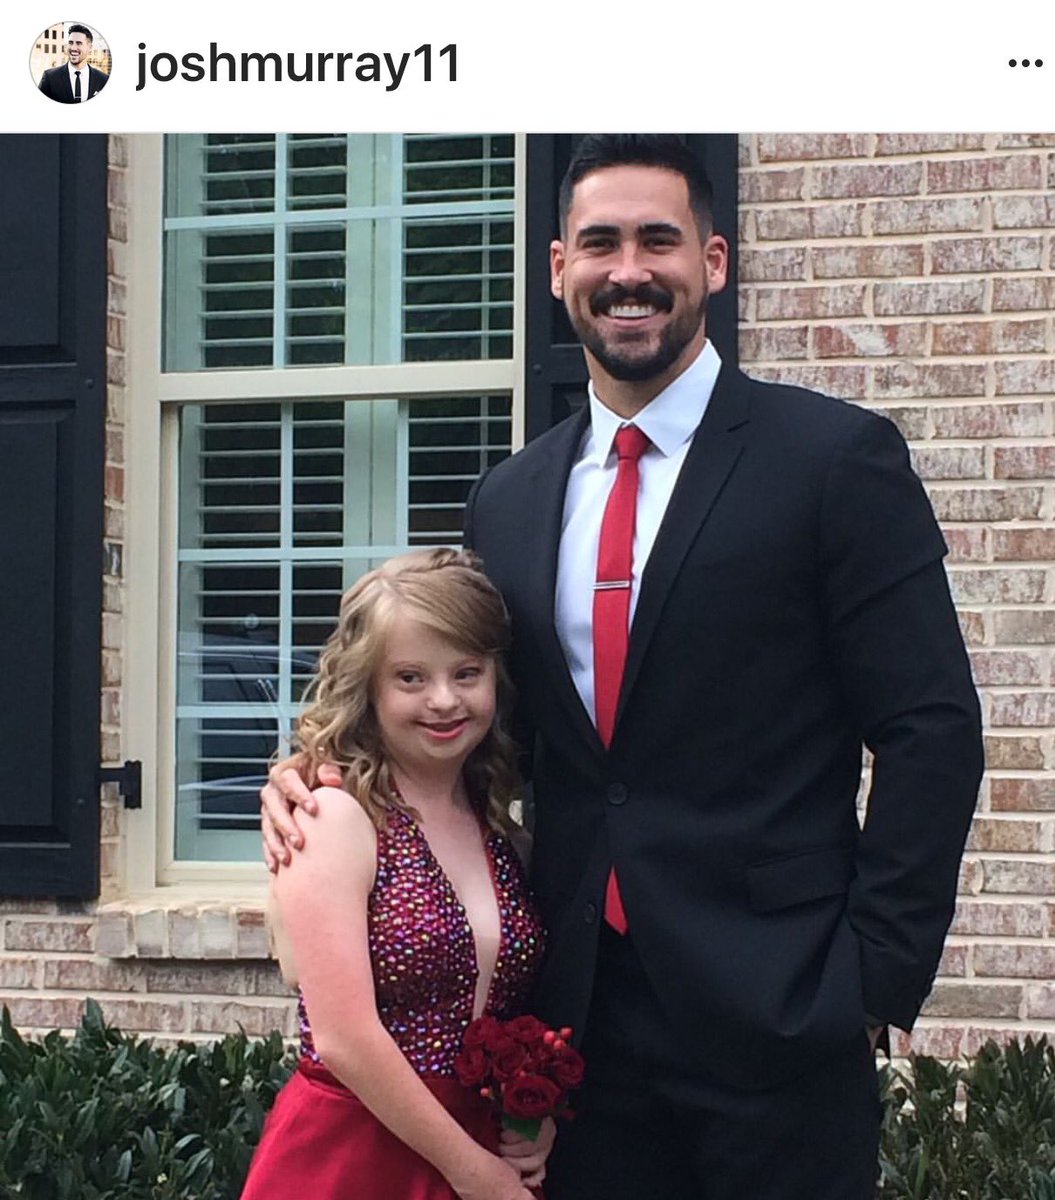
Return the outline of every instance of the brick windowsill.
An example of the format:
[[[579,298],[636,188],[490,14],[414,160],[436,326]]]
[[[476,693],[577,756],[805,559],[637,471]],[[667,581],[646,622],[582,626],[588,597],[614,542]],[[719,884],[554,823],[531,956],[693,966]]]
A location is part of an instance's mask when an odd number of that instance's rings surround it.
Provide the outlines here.
[[[116,959],[143,958],[193,960],[261,960],[270,958],[269,939],[265,916],[266,898],[263,890],[251,887],[205,889],[197,884],[193,889],[170,887],[101,904],[97,911],[95,954]]]

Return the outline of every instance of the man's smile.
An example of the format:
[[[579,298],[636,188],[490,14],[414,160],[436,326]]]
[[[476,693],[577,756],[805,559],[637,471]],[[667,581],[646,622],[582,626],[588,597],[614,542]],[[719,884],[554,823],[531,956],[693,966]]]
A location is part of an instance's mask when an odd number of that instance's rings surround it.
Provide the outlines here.
[[[610,306],[606,315],[612,318],[623,320],[642,320],[657,314],[659,311],[654,305],[627,304],[620,304]]]

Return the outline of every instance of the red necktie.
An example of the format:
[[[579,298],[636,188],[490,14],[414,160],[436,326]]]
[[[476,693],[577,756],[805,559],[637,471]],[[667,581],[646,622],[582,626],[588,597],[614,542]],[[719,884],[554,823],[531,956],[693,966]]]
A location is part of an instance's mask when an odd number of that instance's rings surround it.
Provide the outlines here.
[[[614,438],[618,459],[617,476],[606,505],[601,528],[593,606],[594,689],[597,731],[606,747],[610,745],[627,654],[633,566],[632,560],[639,475],[639,459],[651,442],[635,425],[621,427]],[[627,924],[614,869],[610,871],[606,892],[605,919],[617,932],[626,933]]]

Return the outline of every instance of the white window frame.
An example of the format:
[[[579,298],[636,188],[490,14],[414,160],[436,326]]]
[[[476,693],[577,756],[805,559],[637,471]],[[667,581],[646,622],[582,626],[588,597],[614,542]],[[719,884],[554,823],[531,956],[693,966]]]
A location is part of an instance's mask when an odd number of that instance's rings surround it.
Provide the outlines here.
[[[257,894],[267,881],[263,862],[182,862],[175,859],[175,730],[178,473],[177,466],[179,408],[183,403],[287,401],[334,398],[374,400],[433,394],[452,395],[510,394],[512,398],[512,438],[514,449],[524,444],[525,175],[526,135],[515,135],[514,210],[513,359],[359,366],[230,369],[173,373],[162,372],[162,280],[164,136],[138,134],[129,136],[129,196],[127,261],[127,407],[124,430],[126,487],[122,753],[143,762],[143,807],[127,812],[120,869],[126,893],[136,897],[163,887],[174,898]]]

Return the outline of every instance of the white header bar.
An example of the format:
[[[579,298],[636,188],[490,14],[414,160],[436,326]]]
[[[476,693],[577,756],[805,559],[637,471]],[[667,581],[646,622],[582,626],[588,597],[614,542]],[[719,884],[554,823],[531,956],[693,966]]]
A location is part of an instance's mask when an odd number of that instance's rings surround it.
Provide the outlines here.
[[[856,6],[838,0],[781,6],[733,2],[691,5],[535,0],[520,4],[467,2],[330,3],[302,0],[270,12],[263,6],[196,0],[153,6],[121,0],[77,0],[58,12],[29,0],[8,0],[0,49],[0,130],[8,132],[449,131],[486,127],[531,132],[586,130],[769,131],[1045,131],[1055,124],[1055,6],[1040,0],[1004,0],[981,17],[970,6],[902,0]],[[95,29],[113,57],[106,89],[80,105],[58,103],[36,89],[42,62],[39,37],[58,17]]]

